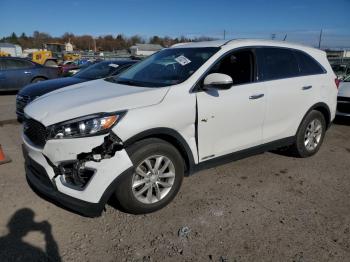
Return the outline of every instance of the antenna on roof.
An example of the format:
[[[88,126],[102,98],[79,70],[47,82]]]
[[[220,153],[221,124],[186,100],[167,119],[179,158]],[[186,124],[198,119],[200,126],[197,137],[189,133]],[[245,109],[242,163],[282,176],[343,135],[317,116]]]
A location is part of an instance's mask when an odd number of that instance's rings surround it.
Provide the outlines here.
[[[320,49],[321,48],[321,44],[322,38],[323,30],[322,28],[320,32],[319,39],[318,48]]]

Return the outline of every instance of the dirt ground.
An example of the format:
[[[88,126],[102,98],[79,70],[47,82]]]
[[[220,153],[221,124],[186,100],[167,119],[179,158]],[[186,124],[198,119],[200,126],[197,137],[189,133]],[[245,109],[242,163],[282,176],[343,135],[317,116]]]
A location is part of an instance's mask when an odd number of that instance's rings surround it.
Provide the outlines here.
[[[14,96],[1,96],[0,101],[0,142],[6,154],[13,160],[10,164],[0,165],[0,261],[12,260],[19,261],[64,261],[299,261],[350,261],[350,121],[342,120],[332,126],[327,134],[322,148],[316,156],[306,159],[298,159],[269,152],[198,173],[185,179],[178,195],[172,203],[160,211],[146,215],[129,215],[107,205],[105,214],[95,219],[87,218],[71,213],[41,199],[30,189],[25,180],[20,135],[21,126],[13,121],[2,121],[13,118],[14,104]],[[182,227],[188,227],[188,233],[178,236]]]

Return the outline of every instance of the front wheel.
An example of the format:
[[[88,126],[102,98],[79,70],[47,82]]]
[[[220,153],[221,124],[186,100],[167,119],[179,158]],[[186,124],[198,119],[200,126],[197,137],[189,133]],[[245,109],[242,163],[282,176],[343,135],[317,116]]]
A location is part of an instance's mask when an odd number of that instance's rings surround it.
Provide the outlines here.
[[[313,110],[306,116],[298,130],[296,137],[296,141],[292,148],[293,153],[300,157],[308,157],[313,155],[317,153],[319,149],[322,144],[325,134],[326,130],[326,122],[324,117],[322,113],[318,111]]]
[[[121,178],[116,190],[116,196],[121,206],[128,212],[135,214],[149,213],[160,209],[168,204],[176,195],[181,185],[184,174],[184,162],[178,150],[169,143],[163,140],[154,138],[150,138],[137,142],[127,149],[129,155],[134,166],[134,171],[132,175],[127,175]]]

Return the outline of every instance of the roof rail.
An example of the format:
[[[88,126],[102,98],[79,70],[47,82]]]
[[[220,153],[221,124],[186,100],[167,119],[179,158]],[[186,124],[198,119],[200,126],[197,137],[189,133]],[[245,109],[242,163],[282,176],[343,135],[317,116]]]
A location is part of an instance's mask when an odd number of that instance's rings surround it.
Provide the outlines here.
[[[227,41],[223,44],[222,45],[222,46],[226,45],[231,42],[235,40],[238,40],[236,39],[231,39]]]
[[[173,45],[169,47],[173,47],[182,46],[182,45],[190,43],[191,42],[183,42],[181,43],[173,44]]]

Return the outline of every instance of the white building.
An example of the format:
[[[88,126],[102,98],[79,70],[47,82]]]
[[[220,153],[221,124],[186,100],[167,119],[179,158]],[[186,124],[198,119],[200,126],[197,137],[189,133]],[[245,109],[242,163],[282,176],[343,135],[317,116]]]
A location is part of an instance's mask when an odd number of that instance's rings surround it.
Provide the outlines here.
[[[65,51],[70,52],[74,51],[73,50],[73,45],[69,42],[65,44]]]
[[[0,43],[0,51],[1,51],[5,52],[9,54],[13,57],[18,57],[22,56],[22,50],[21,46],[15,44],[7,43]]]
[[[137,44],[135,45],[130,47],[130,51],[132,56],[147,56],[151,55],[160,50],[164,48],[160,45],[156,44]]]

